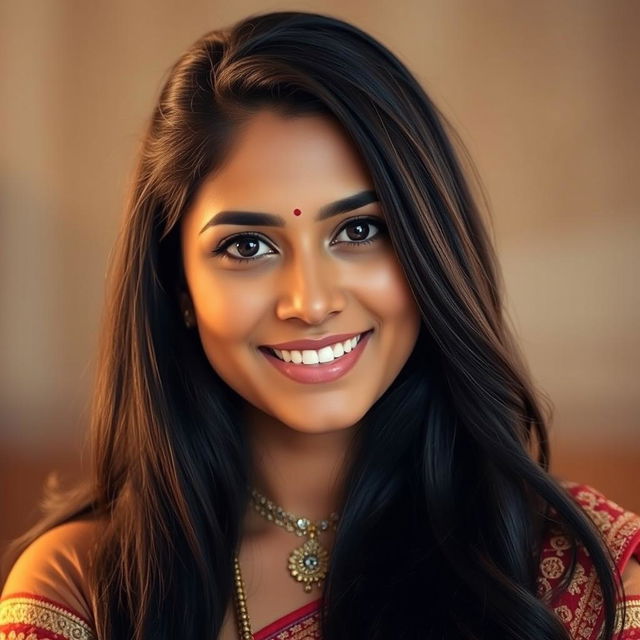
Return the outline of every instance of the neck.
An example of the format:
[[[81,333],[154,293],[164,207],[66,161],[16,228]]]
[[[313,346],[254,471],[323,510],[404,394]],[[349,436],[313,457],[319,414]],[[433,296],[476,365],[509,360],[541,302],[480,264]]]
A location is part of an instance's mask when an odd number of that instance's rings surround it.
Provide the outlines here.
[[[313,522],[327,518],[333,512],[340,514],[343,500],[344,477],[348,452],[356,426],[325,433],[305,433],[291,428],[272,417],[252,407],[247,408],[248,435],[252,462],[250,479],[253,487],[285,511],[309,519]],[[273,526],[250,507],[247,514],[246,527],[255,532]]]

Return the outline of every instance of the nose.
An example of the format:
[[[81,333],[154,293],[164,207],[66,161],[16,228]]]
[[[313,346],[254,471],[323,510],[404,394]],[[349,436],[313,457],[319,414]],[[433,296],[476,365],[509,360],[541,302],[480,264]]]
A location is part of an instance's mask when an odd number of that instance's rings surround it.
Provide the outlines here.
[[[346,296],[343,290],[340,276],[336,265],[332,263],[331,259],[321,255],[311,255],[310,251],[305,256],[301,253],[293,257],[280,278],[281,288],[277,303],[276,314],[279,319],[284,320],[297,318],[310,325],[322,325],[330,316],[343,310],[346,304]]]

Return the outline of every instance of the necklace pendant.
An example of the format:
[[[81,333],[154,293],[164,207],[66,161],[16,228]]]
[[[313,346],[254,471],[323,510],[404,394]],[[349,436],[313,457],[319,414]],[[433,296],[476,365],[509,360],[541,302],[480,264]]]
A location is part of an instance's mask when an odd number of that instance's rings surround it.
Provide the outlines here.
[[[311,592],[314,585],[320,587],[327,574],[329,553],[318,543],[317,538],[313,537],[305,541],[303,545],[295,549],[289,556],[288,569],[293,578],[299,582],[303,583],[305,592]]]

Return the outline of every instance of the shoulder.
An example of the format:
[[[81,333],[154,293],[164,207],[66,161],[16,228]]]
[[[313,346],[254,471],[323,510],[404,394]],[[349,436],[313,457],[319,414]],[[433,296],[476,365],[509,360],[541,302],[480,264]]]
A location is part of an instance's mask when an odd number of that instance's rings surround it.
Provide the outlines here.
[[[13,565],[2,590],[0,605],[0,633],[8,629],[7,624],[24,624],[28,619],[31,624],[35,621],[54,621],[65,629],[73,629],[75,634],[69,637],[90,638],[91,602],[87,577],[93,547],[96,542],[102,524],[100,520],[92,518],[83,518],[59,525],[42,534],[23,551]]]
[[[538,581],[539,595],[549,603],[565,624],[573,637],[591,638],[602,622],[601,597],[596,571],[587,551],[579,545],[576,551],[576,564],[572,579],[562,591],[556,591],[571,563],[571,546],[566,536],[561,531],[551,531],[543,542]],[[593,523],[610,553],[617,570],[621,575],[630,616],[627,620],[634,624],[633,629],[640,628],[640,515],[626,509],[608,498],[596,489],[587,485],[570,482],[562,482],[563,487]]]

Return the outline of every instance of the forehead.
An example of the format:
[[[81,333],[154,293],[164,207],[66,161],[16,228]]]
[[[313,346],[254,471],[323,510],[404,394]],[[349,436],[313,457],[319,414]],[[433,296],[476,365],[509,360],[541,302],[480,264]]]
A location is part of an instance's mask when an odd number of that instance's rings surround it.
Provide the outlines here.
[[[276,204],[281,201],[285,207],[321,206],[327,202],[346,195],[372,184],[365,164],[357,149],[343,129],[333,118],[326,116],[284,116],[269,110],[263,110],[250,117],[238,131],[223,165],[203,185],[211,198],[237,201],[263,203],[267,200]]]

